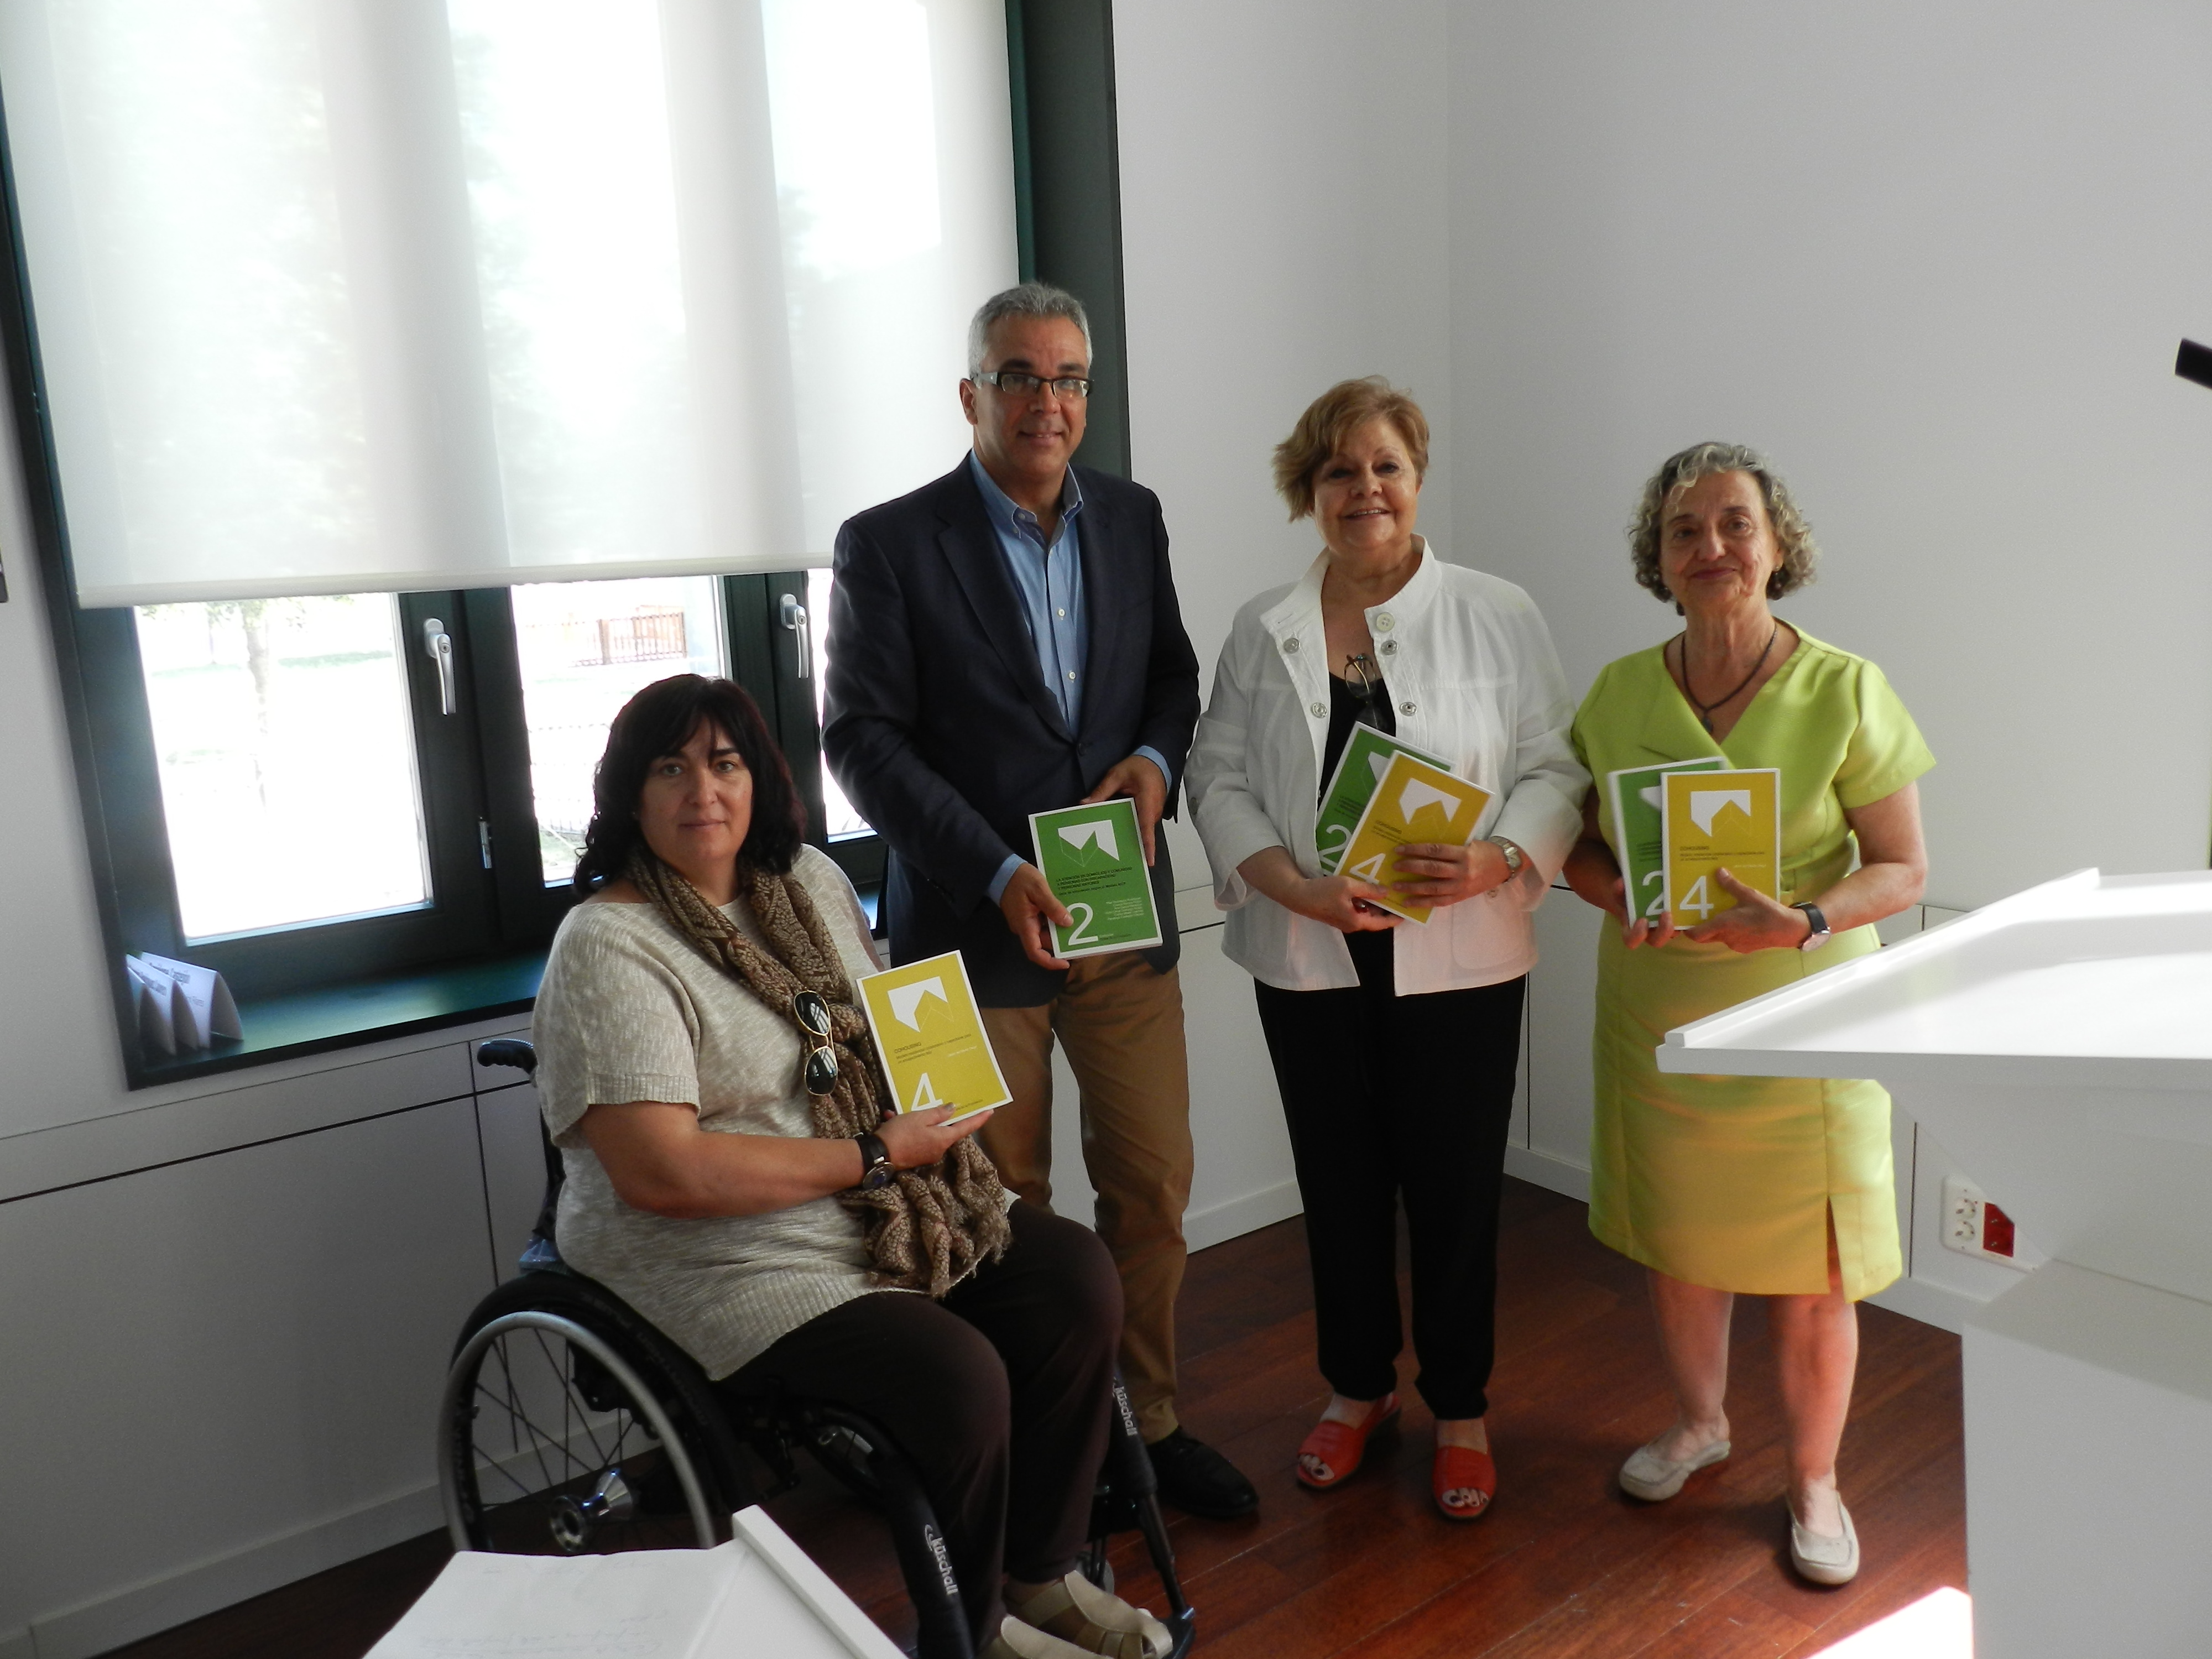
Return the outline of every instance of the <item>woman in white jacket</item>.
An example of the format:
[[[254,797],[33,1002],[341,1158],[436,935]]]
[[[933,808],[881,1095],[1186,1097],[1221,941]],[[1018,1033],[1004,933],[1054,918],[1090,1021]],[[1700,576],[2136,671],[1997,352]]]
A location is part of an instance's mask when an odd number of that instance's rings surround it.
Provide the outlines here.
[[[1353,1473],[1370,1433],[1397,1412],[1395,1364],[1403,1340],[1396,1287],[1395,1211],[1402,1195],[1410,1232],[1416,1384],[1437,1422],[1432,1492],[1447,1517],[1471,1520],[1485,1511],[1497,1487],[1484,1419],[1492,1359],[1498,1205],[1527,975],[1536,957],[1530,915],[1578,836],[1587,777],[1568,739],[1573,709],[1544,621],[1521,588],[1442,559],[1413,529],[1429,443],[1426,422],[1412,398],[1376,378],[1343,382],[1316,401],[1275,455],[1275,479],[1295,519],[1312,514],[1327,550],[1297,583],[1259,595],[1238,612],[1188,766],[1189,790],[1227,920],[1224,950],[1251,973],[1292,1142],[1312,1261],[1320,1365],[1334,1396],[1298,1455],[1298,1479],[1322,1489]],[[1356,722],[1372,726],[1437,757],[1491,794],[1472,843],[1402,848],[1390,877],[1393,893],[1433,913],[1425,926],[1403,925],[1373,902],[1391,895],[1350,875],[1322,875],[1316,840],[1316,804]]]

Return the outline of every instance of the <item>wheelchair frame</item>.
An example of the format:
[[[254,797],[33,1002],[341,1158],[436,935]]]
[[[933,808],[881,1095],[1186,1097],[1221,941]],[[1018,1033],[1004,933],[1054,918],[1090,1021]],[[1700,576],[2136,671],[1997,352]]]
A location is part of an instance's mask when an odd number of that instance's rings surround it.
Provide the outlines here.
[[[826,1401],[784,1398],[732,1401],[714,1389],[696,1362],[612,1292],[560,1261],[553,1226],[566,1169],[540,1118],[546,1174],[544,1198],[517,1275],[494,1290],[472,1312],[455,1347],[441,1401],[437,1462],[447,1529],[456,1551],[497,1548],[480,1484],[481,1470],[503,1467],[482,1456],[474,1438],[487,1399],[584,1471],[558,1482],[545,1464],[545,1445],[534,1448],[551,1546],[564,1553],[586,1553],[606,1530],[649,1512],[681,1512],[690,1524],[690,1547],[710,1547],[728,1535],[730,1512],[797,1485],[796,1447],[804,1445],[829,1474],[884,1515],[917,1619],[919,1659],[975,1659],[965,1611],[938,1522],[915,1470],[878,1424]],[[1091,1536],[1079,1562],[1087,1578],[1110,1590],[1108,1544],[1113,1532],[1140,1531],[1170,1602],[1170,1659],[1183,1659],[1194,1642],[1195,1615],[1180,1585],[1152,1468],[1119,1375],[1114,1381],[1114,1428],[1092,1507]],[[533,1347],[563,1390],[563,1436],[551,1437],[518,1402],[507,1340],[526,1358]],[[496,1038],[477,1047],[478,1066],[514,1067],[533,1078],[537,1055],[529,1042]],[[629,1453],[626,1425],[609,1449],[588,1419],[574,1430],[576,1400],[586,1413],[634,1414],[644,1438]],[[764,1493],[745,1473],[738,1445],[749,1446],[777,1480]],[[485,1386],[483,1370],[494,1363],[503,1371],[501,1389]],[[592,1456],[576,1460],[571,1446],[580,1433]],[[652,1470],[641,1488],[631,1478],[641,1463]],[[526,1464],[520,1449],[506,1461]]]

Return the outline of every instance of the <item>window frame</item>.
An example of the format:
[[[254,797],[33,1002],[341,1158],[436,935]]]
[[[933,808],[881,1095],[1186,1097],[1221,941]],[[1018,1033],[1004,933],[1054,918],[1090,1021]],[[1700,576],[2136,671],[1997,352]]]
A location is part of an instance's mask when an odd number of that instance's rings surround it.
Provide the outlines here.
[[[540,862],[511,598],[503,587],[400,596],[401,646],[415,726],[434,894],[426,908],[289,927],[185,945],[135,621],[131,609],[78,607],[27,266],[4,94],[0,94],[0,208],[5,208],[6,261],[0,276],[0,352],[65,719],[127,1087],[132,1089],[527,1010],[547,943],[576,896],[566,884],[547,886]],[[1090,309],[1101,387],[1091,410],[1085,463],[1127,476],[1129,448],[1110,0],[1006,0],[1020,276],[1068,287]],[[731,675],[753,692],[787,758],[809,817],[808,834],[867,896],[884,881],[887,845],[874,833],[828,840],[815,687],[799,675],[801,640],[780,620],[783,595],[806,601],[805,571],[720,577]],[[361,1003],[360,1015],[289,1010],[275,1040],[234,1044],[169,1061],[141,1053],[125,955],[146,951],[186,957],[224,971],[250,1016],[264,996]],[[434,714],[434,668],[426,653],[405,648],[428,615],[444,618],[455,641],[461,714]],[[492,866],[483,867],[476,819],[489,827]]]

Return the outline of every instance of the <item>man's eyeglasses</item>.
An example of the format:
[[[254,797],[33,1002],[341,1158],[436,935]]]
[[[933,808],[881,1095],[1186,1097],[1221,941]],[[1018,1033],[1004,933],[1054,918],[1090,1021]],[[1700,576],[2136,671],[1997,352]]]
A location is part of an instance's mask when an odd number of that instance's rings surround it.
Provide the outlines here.
[[[976,382],[991,385],[1007,395],[1017,397],[1032,396],[1042,387],[1048,386],[1056,396],[1064,399],[1086,399],[1094,382],[1087,378],[1065,376],[1048,378],[1022,371],[1003,370],[1000,371],[979,371],[970,378]]]
[[[830,1039],[834,1027],[828,1005],[817,993],[806,989],[793,995],[793,1012],[800,1026],[817,1041],[809,1047],[804,1063],[804,1083],[811,1096],[823,1097],[833,1092],[838,1074],[838,1059]]]

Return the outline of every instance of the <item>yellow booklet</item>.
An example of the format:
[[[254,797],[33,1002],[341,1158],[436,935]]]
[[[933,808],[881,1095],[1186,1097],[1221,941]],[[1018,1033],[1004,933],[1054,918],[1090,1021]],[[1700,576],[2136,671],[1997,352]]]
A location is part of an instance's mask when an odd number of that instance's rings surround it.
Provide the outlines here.
[[[1395,849],[1408,843],[1467,844],[1474,838],[1477,826],[1492,797],[1491,793],[1402,751],[1392,756],[1337,865],[1339,873],[1358,878],[1386,889],[1396,878]],[[1377,905],[1416,923],[1425,924],[1432,910],[1394,899]]]
[[[983,1027],[960,953],[955,951],[864,977],[857,987],[896,1109],[903,1113],[949,1105],[956,1109],[955,1121],[1010,1102],[1011,1096]]]
[[[1662,837],[1667,904],[1678,927],[1696,927],[1738,903],[1714,878],[1714,872],[1724,866],[1741,884],[1778,900],[1780,865],[1779,771],[1772,769],[1744,770],[1671,772],[1663,775]]]

